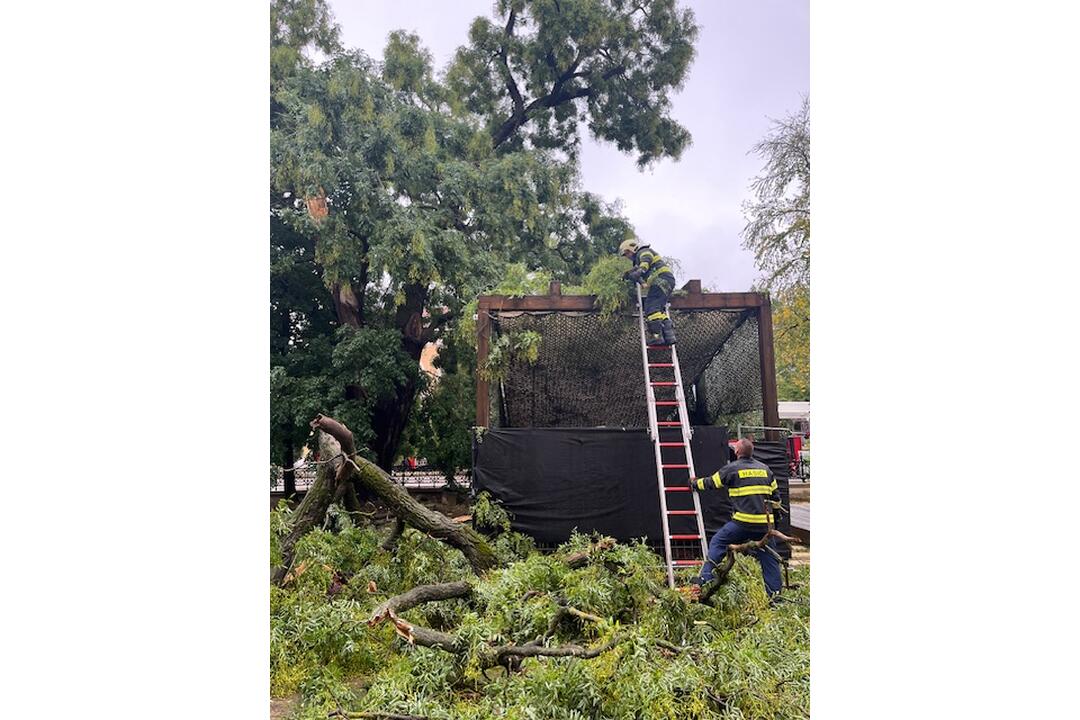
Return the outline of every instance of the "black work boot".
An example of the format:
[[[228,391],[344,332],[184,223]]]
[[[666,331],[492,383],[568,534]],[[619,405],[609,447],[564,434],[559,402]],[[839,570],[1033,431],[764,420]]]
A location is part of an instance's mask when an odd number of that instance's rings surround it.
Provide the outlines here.
[[[663,328],[662,321],[658,320],[651,320],[646,322],[646,331],[647,345],[652,346],[661,346],[667,344],[664,339],[663,334]]]
[[[676,344],[676,338],[674,332],[672,321],[668,317],[662,321],[662,335],[664,340],[664,344],[668,345],[672,345]]]

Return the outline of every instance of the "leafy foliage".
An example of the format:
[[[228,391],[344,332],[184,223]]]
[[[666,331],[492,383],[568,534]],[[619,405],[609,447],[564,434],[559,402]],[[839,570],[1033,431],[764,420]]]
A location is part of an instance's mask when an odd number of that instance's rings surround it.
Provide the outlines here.
[[[561,557],[588,548],[595,539],[577,534],[554,554],[528,553],[473,583],[473,597],[424,604],[403,614],[408,621],[452,634],[460,653],[408,645],[385,625],[370,627],[364,623],[379,602],[416,585],[471,577],[459,552],[414,531],[406,531],[394,552],[381,550],[371,529],[347,527],[338,534],[315,531],[298,548],[298,560],[310,568],[284,588],[271,589],[271,679],[275,695],[301,691],[300,717],[315,717],[337,707],[442,718],[637,718],[806,717],[809,709],[808,574],[804,567],[791,572],[798,589],[784,591],[789,601],[773,609],[766,600],[756,562],[741,557],[727,584],[715,595],[716,607],[688,603],[681,595],[666,588],[659,558],[642,544],[620,544],[594,552],[586,566],[571,570]],[[493,644],[524,644],[549,633],[545,644],[600,645],[616,637],[615,647],[592,659],[554,658],[525,659],[518,668],[483,669],[478,660]],[[482,499],[473,512],[501,529],[509,524],[497,505]],[[598,617],[599,621],[559,614],[564,604]]]
[[[810,166],[809,97],[803,99],[799,110],[774,123],[770,133],[752,149],[765,161],[763,173],[753,180],[754,202],[743,204],[747,222],[743,232],[744,246],[754,252],[756,265],[763,274],[762,285],[774,293],[773,316],[778,398],[782,400],[809,400]]]
[[[560,0],[498,0],[499,23],[477,17],[469,30],[469,44],[459,50],[448,74],[448,83],[466,110],[484,118],[495,145],[519,146],[526,141],[534,147],[558,147],[573,154],[579,145],[578,124],[585,122],[595,137],[612,142],[623,152],[636,152],[638,165],[644,166],[661,157],[678,157],[691,139],[688,131],[671,118],[669,93],[681,87],[694,54],[693,44],[698,31],[692,10],[678,8],[674,0]]]
[[[774,341],[778,400],[809,400],[810,331],[809,289],[805,286],[796,286],[782,292],[774,299],[773,310]]]
[[[444,75],[436,74],[418,36],[404,32],[391,33],[381,60],[341,47],[338,29],[324,0],[272,0],[271,29],[272,460],[284,464],[304,440],[312,407],[344,420],[385,468],[394,460],[408,418],[429,424],[458,415],[449,407],[466,399],[451,383],[420,414],[412,411],[426,385],[414,368],[426,343],[445,341],[471,321],[471,301],[499,285],[515,270],[577,284],[597,259],[612,252],[631,229],[618,208],[581,189],[576,159],[578,119],[586,119],[593,133],[636,155],[642,165],[664,156],[678,157],[690,135],[669,117],[669,95],[685,78],[697,32],[692,13],[667,0],[631,4],[620,0],[504,1],[497,4],[498,24],[482,17],[473,23],[470,40]],[[384,356],[366,372],[358,345],[375,336],[402,352]],[[504,58],[530,105],[519,114],[499,57]],[[472,372],[475,364],[464,349],[445,373]],[[516,349],[525,356],[536,353],[535,338],[521,338]],[[431,448],[447,468],[458,449]]]
[[[425,458],[429,465],[440,470],[448,481],[452,483],[457,472],[472,465],[472,436],[470,430],[474,420],[475,404],[475,384],[471,373],[458,371],[446,374],[432,383],[432,389],[421,397],[409,426],[406,443],[414,455]]]
[[[564,293],[570,295],[595,295],[601,316],[609,316],[630,306],[632,295],[632,286],[622,276],[628,268],[626,260],[621,257],[612,255],[599,258],[586,275],[581,285],[565,288]]]
[[[757,266],[764,274],[764,286],[777,292],[798,285],[809,286],[810,248],[810,155],[809,100],[806,96],[799,110],[774,123],[772,129],[753,149],[766,163],[762,174],[754,179],[751,186],[756,198],[743,207],[748,222],[743,230],[744,246],[754,253]]]

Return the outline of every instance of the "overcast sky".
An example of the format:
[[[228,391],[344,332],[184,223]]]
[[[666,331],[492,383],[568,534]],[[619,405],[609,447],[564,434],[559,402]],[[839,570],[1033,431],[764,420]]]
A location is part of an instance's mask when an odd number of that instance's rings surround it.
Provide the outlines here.
[[[683,90],[673,97],[673,117],[690,130],[694,141],[677,163],[667,159],[644,171],[637,170],[633,157],[620,153],[613,145],[597,142],[585,134],[581,159],[583,188],[610,201],[621,199],[624,211],[642,237],[660,253],[678,258],[683,268],[679,284],[690,278],[700,278],[709,290],[746,291],[757,276],[752,255],[741,247],[740,232],[744,224],[740,203],[749,198],[749,182],[760,171],[761,161],[747,152],[768,130],[771,118],[779,118],[797,109],[802,95],[809,93],[809,0],[684,0],[682,4],[694,9],[700,29],[696,55]],[[467,38],[468,26],[477,15],[493,16],[492,0],[330,0],[346,46],[360,48],[379,59],[388,34],[397,28],[416,32],[433,55],[436,68],[441,70]]]

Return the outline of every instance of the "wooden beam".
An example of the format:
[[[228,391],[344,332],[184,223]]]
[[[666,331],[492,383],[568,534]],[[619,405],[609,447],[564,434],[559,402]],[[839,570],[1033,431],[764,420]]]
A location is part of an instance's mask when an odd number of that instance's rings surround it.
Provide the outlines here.
[[[759,363],[761,378],[761,385],[763,408],[763,425],[770,427],[779,427],[774,346],[771,304],[767,296],[764,296],[762,305],[758,306]],[[769,430],[765,432],[767,440],[778,440],[778,432]]]
[[[533,295],[521,297],[511,297],[495,295],[484,295],[479,298],[482,308],[485,304],[490,312],[497,313],[501,311],[545,311],[550,312],[569,311],[586,312],[596,310],[595,296],[587,295]],[[767,300],[763,293],[745,292],[747,293],[703,293],[672,297],[670,303],[672,308],[678,310],[741,310],[749,308],[759,308]]]

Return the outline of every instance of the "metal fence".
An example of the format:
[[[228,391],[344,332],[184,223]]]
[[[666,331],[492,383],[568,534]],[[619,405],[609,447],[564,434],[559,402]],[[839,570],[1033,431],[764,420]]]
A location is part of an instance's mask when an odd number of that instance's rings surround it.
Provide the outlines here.
[[[414,469],[400,466],[394,468],[391,473],[391,479],[404,487],[412,489],[446,489],[451,487],[441,471],[429,466],[418,466]],[[298,493],[306,492],[313,485],[316,475],[316,466],[309,465],[294,468],[295,485]],[[272,466],[270,492],[275,493],[283,493],[285,489],[283,470],[277,466]],[[465,471],[455,475],[454,482],[457,488],[471,489],[471,472]]]

